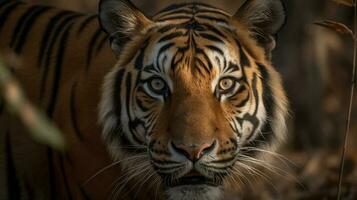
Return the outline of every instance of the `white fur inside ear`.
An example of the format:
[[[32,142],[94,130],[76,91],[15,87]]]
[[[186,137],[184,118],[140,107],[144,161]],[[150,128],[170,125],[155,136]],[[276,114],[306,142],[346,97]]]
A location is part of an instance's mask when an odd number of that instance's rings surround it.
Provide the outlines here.
[[[244,9],[251,12],[246,12],[246,14],[244,17],[246,20],[252,23],[260,23],[269,20],[271,13],[271,11],[269,7],[266,6],[268,5],[264,3],[258,4],[252,4],[254,3],[250,4]]]
[[[275,49],[276,45],[276,41],[275,38],[274,38],[271,36],[269,36],[270,41],[269,42],[267,46],[267,50],[269,51],[273,51],[271,50]]]
[[[149,24],[150,20],[137,8],[128,0],[101,0],[99,8],[99,19],[101,24],[105,31],[107,31],[110,35],[114,37],[114,36],[119,34],[121,35],[125,35],[129,36],[135,32],[140,32],[140,29],[144,29],[146,24]]]
[[[233,17],[237,19],[241,22],[247,25],[250,30],[255,31],[260,31],[264,34],[269,35],[273,35],[277,33],[283,25],[285,21],[286,17],[284,8],[282,0],[247,0],[241,7]]]

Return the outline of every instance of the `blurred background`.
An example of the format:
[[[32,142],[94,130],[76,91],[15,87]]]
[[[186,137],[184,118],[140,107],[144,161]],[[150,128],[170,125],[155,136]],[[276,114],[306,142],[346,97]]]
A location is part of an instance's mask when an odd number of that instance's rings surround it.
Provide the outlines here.
[[[295,164],[288,163],[286,167],[281,166],[283,172],[276,178],[271,178],[267,184],[262,184],[260,192],[252,192],[253,197],[245,197],[249,199],[334,199],[337,191],[339,157],[345,129],[352,72],[353,42],[348,36],[341,36],[327,29],[313,25],[314,22],[324,20],[333,20],[344,23],[349,27],[353,28],[353,9],[335,3],[331,0],[285,0],[288,19],[285,27],[279,35],[278,45],[273,55],[273,62],[277,69],[282,75],[291,104],[291,118],[289,122],[289,141],[282,154]],[[357,200],[357,103],[355,97],[351,122],[351,127],[343,186],[343,199]],[[53,5],[57,7],[78,11],[96,13],[98,0],[27,0],[33,2]],[[171,3],[179,1],[169,0],[135,0],[136,5],[142,9],[149,16]],[[242,2],[237,0],[208,0],[204,2],[221,8],[233,14]],[[295,178],[281,178],[287,172]],[[235,194],[231,194],[233,200]]]

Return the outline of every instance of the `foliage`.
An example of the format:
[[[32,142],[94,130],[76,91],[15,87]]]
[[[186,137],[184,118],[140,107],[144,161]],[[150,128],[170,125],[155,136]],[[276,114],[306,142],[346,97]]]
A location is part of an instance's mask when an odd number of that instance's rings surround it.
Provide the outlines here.
[[[336,2],[347,6],[354,7],[355,11],[354,12],[354,24],[355,28],[354,32],[350,29],[344,24],[337,22],[333,21],[329,21],[317,22],[315,24],[328,28],[335,31],[340,34],[346,34],[350,35],[353,39],[354,43],[354,58],[352,72],[352,76],[350,96],[349,106],[348,111],[346,123],[346,129],[344,137],[344,143],[341,155],[340,169],[339,173],[338,194],[338,199],[341,199],[341,195],[342,183],[343,176],[345,164],[345,157],[347,149],[348,139],[350,130],[352,110],[352,107],[354,95],[354,91],[356,80],[356,64],[357,42],[356,38],[357,32],[357,6],[356,6],[354,1],[352,0],[333,0]]]
[[[9,70],[5,65],[3,61],[0,58],[0,99],[3,99],[6,106],[13,114],[19,118],[28,129],[31,137],[36,141],[47,145],[57,150],[62,151],[66,149],[66,145],[65,140],[61,133],[53,124],[43,113],[39,111],[27,100],[25,96],[21,90],[18,82],[14,78]]]
[[[354,5],[354,1],[352,0],[332,0],[335,1],[337,3],[348,6],[353,7]]]

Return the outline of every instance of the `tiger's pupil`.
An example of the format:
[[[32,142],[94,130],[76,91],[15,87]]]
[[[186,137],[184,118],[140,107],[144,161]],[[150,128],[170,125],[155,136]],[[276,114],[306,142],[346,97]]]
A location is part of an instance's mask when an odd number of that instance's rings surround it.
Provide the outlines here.
[[[151,82],[151,86],[154,90],[159,91],[163,90],[165,86],[165,84],[162,80],[158,79],[153,79]]]
[[[227,78],[220,81],[220,86],[221,90],[229,90],[234,84],[233,80]]]

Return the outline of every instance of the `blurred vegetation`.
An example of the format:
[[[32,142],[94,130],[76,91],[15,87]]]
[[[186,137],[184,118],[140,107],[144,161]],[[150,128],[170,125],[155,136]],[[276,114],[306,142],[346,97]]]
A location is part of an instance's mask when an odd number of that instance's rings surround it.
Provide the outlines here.
[[[19,84],[12,75],[9,67],[9,63],[5,64],[0,57],[0,104],[4,104],[9,111],[19,118],[28,129],[31,137],[36,141],[49,146],[55,149],[63,152],[66,148],[65,140],[61,133],[54,125],[46,116],[46,115],[35,108],[27,99],[21,89]],[[8,59],[11,56],[7,56]]]

